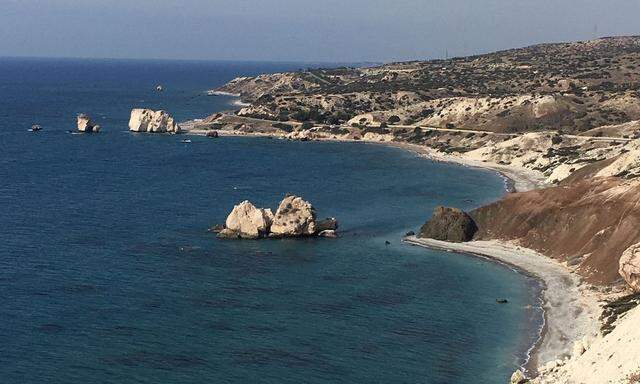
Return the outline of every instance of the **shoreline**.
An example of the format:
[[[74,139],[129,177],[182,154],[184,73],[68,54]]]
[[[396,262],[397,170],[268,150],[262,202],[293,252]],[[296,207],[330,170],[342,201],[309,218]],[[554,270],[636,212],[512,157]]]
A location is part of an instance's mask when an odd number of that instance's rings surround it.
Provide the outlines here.
[[[599,302],[602,298],[586,284],[582,283],[577,275],[557,261],[530,249],[511,243],[494,240],[488,241],[474,241],[466,243],[453,243],[429,239],[423,239],[412,236],[402,240],[408,244],[425,248],[450,252],[473,257],[481,257],[513,268],[518,272],[537,279],[543,284],[541,294],[543,317],[543,322],[537,342],[527,351],[528,359],[522,367],[525,371],[536,373],[543,364],[570,356],[575,343],[587,339],[595,337],[600,327],[599,317],[601,312]]]
[[[392,146],[404,149],[425,157],[433,161],[458,164],[462,166],[490,170],[499,174],[505,180],[505,189],[510,193],[527,191],[544,187],[545,185],[543,177],[535,172],[527,169],[517,167],[500,165],[494,163],[477,161],[456,156],[439,153],[431,148],[414,144],[402,142],[387,142],[363,141],[369,143],[373,143]]]
[[[554,259],[532,250],[510,243],[495,240],[464,243],[453,243],[410,237],[402,240],[410,245],[456,253],[464,256],[479,257],[511,267],[518,273],[534,278],[541,283],[542,287],[539,297],[543,314],[543,322],[538,332],[539,336],[536,341],[525,353],[525,363],[520,367],[526,372],[537,373],[543,364],[570,356],[575,343],[584,339],[593,337],[598,333],[600,325],[599,318],[601,311],[599,302],[603,298],[585,284],[581,283],[578,275]],[[430,148],[414,144],[402,142],[344,139],[338,138],[314,138],[315,141],[357,142],[368,144],[386,145],[409,151],[432,161],[451,163],[462,166],[489,170],[497,173],[503,178],[507,193],[522,192],[545,187],[544,177],[537,172],[522,168],[472,160],[456,156],[439,153]],[[264,137],[286,139],[283,135],[257,132],[235,132],[224,130],[217,130],[221,137]],[[204,136],[207,130],[186,130],[187,134]]]
[[[403,149],[424,157],[432,161],[439,162],[451,163],[467,167],[484,169],[496,172],[504,179],[505,188],[508,193],[523,192],[544,187],[546,184],[542,175],[534,171],[523,168],[473,160],[437,152],[431,148],[410,143],[389,141],[357,140],[326,137],[328,138],[315,138],[314,141],[357,142],[369,144],[384,145]],[[255,132],[235,132],[221,129],[217,131],[220,136],[241,137],[264,137],[286,139],[283,135]],[[186,134],[201,136],[205,136],[207,130],[184,128]]]

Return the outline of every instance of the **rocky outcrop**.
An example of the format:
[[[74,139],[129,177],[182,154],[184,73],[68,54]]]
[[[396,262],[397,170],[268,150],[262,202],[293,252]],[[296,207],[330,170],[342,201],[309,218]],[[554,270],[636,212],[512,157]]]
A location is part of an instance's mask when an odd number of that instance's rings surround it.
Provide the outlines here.
[[[88,133],[96,133],[100,131],[100,125],[95,124],[95,123],[89,115],[82,113],[77,116],[77,128],[79,132]]]
[[[640,292],[640,243],[633,245],[623,252],[619,262],[619,273],[624,279],[636,292]]]
[[[338,221],[334,218],[328,218],[320,221],[316,220],[315,209],[310,203],[297,196],[289,195],[283,199],[274,215],[270,209],[257,208],[248,200],[236,205],[228,217],[224,226],[218,225],[209,231],[218,232],[218,237],[225,238],[236,238],[253,239],[270,237],[275,238],[313,236],[333,238],[337,237]]]
[[[161,110],[155,111],[148,109],[133,109],[130,116],[129,127],[130,131],[137,132],[162,133],[180,133],[180,128],[171,115],[166,112]]]
[[[512,375],[510,379],[510,384],[523,384],[528,382],[529,381],[525,376],[521,370],[516,370]]]
[[[225,229],[220,231],[221,236],[230,237],[236,237],[253,239],[266,236],[272,223],[273,218],[273,214],[270,209],[266,209],[256,208],[253,204],[248,201],[244,201],[236,205],[226,220]]]
[[[315,210],[310,203],[297,196],[289,195],[280,204],[275,214],[270,236],[277,237],[302,236],[308,236],[317,233],[316,222],[316,217]]]
[[[419,237],[452,242],[465,242],[471,240],[478,229],[473,219],[466,213],[459,209],[439,206],[434,211],[432,218],[426,223],[422,227],[420,231]]]

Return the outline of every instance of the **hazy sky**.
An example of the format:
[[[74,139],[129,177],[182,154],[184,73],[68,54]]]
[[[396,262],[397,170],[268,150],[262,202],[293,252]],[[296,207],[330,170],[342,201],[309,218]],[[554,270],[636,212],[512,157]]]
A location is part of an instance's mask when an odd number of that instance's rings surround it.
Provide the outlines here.
[[[292,61],[385,61],[441,57],[448,51],[450,55],[465,55],[544,42],[590,39],[596,36],[640,34],[640,0],[0,0],[0,56],[220,59]]]

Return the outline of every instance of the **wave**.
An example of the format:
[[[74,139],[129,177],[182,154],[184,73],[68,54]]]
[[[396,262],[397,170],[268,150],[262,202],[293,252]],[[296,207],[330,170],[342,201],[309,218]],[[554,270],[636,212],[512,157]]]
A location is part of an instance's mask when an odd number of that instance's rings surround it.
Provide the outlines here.
[[[236,93],[227,92],[221,91],[208,90],[207,92],[206,90],[207,95],[212,96],[223,96],[240,97],[240,94]]]

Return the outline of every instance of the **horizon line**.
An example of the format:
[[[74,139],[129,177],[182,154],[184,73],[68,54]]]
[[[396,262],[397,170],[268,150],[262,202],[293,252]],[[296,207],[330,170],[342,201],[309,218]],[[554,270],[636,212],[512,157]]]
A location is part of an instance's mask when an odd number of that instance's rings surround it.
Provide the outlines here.
[[[195,59],[191,58],[137,58],[115,57],[100,57],[78,56],[41,56],[19,55],[0,55],[0,60],[7,59],[22,59],[45,60],[102,60],[125,61],[157,61],[180,62],[207,62],[252,63],[294,64],[386,64],[394,61],[376,61],[366,60],[344,61],[314,60],[272,60],[250,59],[207,59],[199,58]]]

